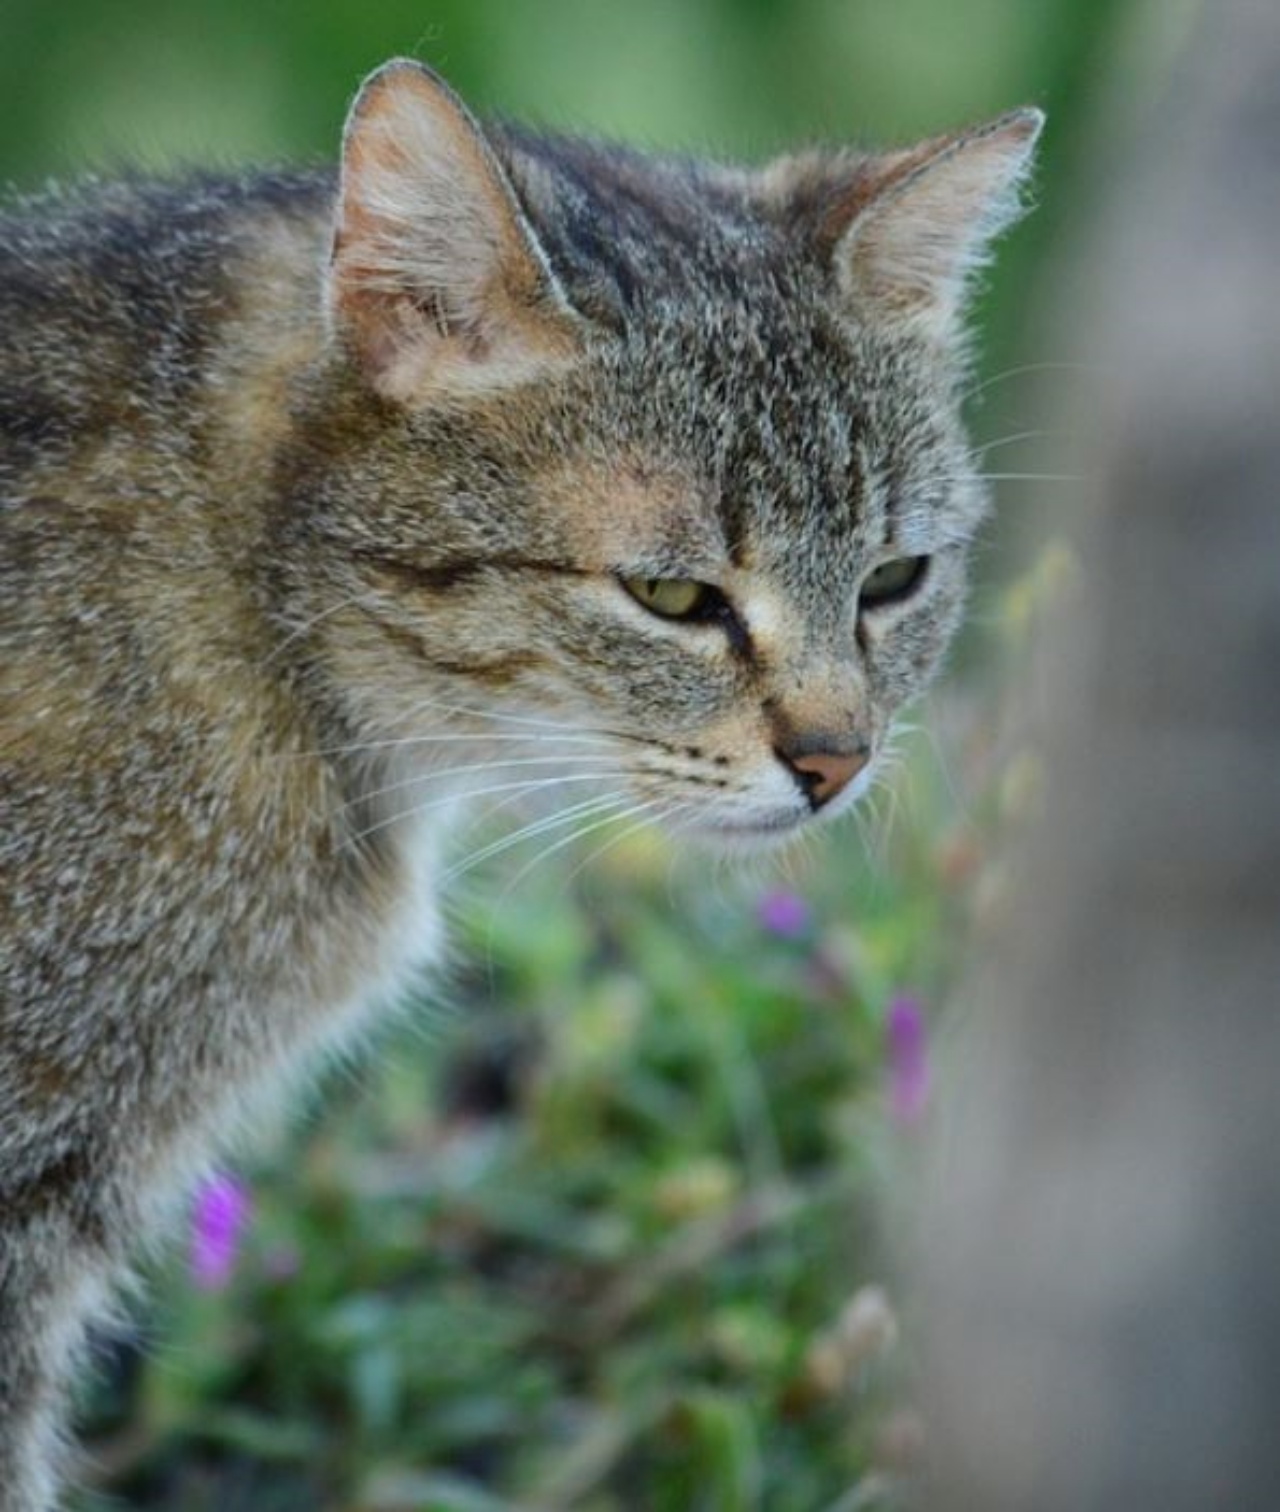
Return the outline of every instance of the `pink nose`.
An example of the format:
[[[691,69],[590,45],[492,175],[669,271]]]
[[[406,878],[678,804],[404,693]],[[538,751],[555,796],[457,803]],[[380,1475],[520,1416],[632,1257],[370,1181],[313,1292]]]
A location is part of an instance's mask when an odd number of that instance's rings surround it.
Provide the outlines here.
[[[798,775],[809,799],[815,808],[823,806],[842,791],[867,765],[870,753],[866,748],[851,753],[822,751],[784,758]]]

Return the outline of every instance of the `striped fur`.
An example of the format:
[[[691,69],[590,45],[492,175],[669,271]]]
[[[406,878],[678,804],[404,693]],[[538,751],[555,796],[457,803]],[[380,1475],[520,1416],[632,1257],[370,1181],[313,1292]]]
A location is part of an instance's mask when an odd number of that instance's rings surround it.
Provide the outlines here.
[[[352,115],[341,171],[118,182],[14,202],[0,216],[0,1509],[39,1512],[53,1504],[56,1427],[81,1334],[141,1234],[156,1232],[200,1165],[292,1076],[345,1046],[440,948],[436,914],[454,802],[507,801],[524,780],[561,773],[566,803],[601,794],[593,813],[645,813],[717,838],[787,831],[811,817],[807,793],[778,750],[881,744],[896,711],[932,674],[960,613],[966,549],[985,505],[957,415],[964,360],[951,334],[965,268],[1023,173],[1037,121],[1027,114],[916,153],[910,180],[873,158],[804,156],[757,172],[476,123],[434,75],[402,63],[375,75]],[[618,577],[690,577],[719,587],[733,624],[663,622],[627,595]],[[859,615],[859,583],[896,553],[932,558],[920,593],[897,608]],[[886,299],[884,248],[924,240],[930,273]]]

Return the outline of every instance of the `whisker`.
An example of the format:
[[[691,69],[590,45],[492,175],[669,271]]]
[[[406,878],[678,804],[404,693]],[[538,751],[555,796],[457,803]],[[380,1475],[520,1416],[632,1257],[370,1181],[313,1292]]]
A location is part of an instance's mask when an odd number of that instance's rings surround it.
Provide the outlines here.
[[[856,805],[848,812],[857,833],[860,848],[876,875],[882,875],[881,865],[868,832],[868,823],[866,809],[861,805]]]
[[[446,883],[472,869],[486,860],[516,846],[522,842],[576,819],[590,817],[608,807],[619,805],[626,801],[617,795],[598,795],[534,820],[468,854],[465,860],[456,864],[443,873],[441,881]]]
[[[348,596],[327,607],[290,629],[259,663],[259,668],[264,669],[272,665],[285,650],[300,639],[321,622],[346,609],[371,601],[376,602],[376,595],[366,592],[359,592]]]
[[[883,795],[887,800],[887,813],[882,814],[878,804],[875,812],[877,828],[879,832],[877,844],[882,865],[887,869],[888,860],[894,827],[899,815],[902,790],[900,783],[885,780],[878,785],[875,796],[878,801]]]
[[[904,727],[903,733],[907,735],[923,736],[927,747],[931,751],[936,768],[941,775],[948,794],[960,821],[971,828],[976,827],[971,804],[971,796],[964,791],[952,772],[949,758],[938,732],[930,722]]]
[[[631,818],[635,814],[660,806],[662,799],[649,799],[640,801],[613,813],[601,817],[561,838],[542,850],[517,874],[503,891],[503,898],[522,881],[531,871],[564,848],[579,841],[587,835],[607,825]]]
[[[1068,433],[1060,429],[1029,429],[995,438],[973,448],[973,454],[978,457],[984,456],[989,451],[1017,444],[1025,441],[1058,438],[1064,437]]]
[[[678,814],[697,807],[692,801],[672,803],[657,815],[647,813],[593,850],[571,870],[566,879],[566,886],[571,885],[581,872],[635,833],[648,826],[656,824],[669,825]],[[623,815],[617,815],[614,822],[622,821]]]
[[[559,766],[587,763],[601,764],[597,754],[572,753],[564,755],[552,755],[537,757],[520,757],[435,769],[425,768],[421,771],[380,787],[359,794],[337,808],[332,817],[336,819],[353,807],[359,807],[375,799],[422,784],[525,766]],[[484,788],[478,792],[464,788],[449,794],[450,799],[464,799],[493,790]],[[619,764],[618,771],[626,770]]]
[[[1088,475],[1064,473],[979,473],[977,477],[987,482],[1012,481],[1082,483],[1089,481]]]
[[[580,841],[588,835],[608,825],[626,820],[642,810],[653,809],[661,800],[644,800],[628,806],[626,797],[618,793],[613,800],[616,811],[605,813],[601,816],[583,816],[588,822],[576,825],[569,833],[538,852],[504,887],[495,904],[490,918],[489,935],[489,950],[491,959],[493,935],[502,909],[510,895],[534,869],[562,849]]]
[[[464,797],[469,800],[506,792],[535,792],[554,788],[571,783],[608,780],[618,775],[616,771],[576,773],[541,779],[498,784],[464,794],[452,793],[421,804],[416,804],[387,816],[343,839],[342,848],[354,845],[385,828],[444,806],[458,802]]]
[[[1072,361],[1046,361],[1018,365],[1004,370],[969,388],[962,396],[962,402],[967,404],[991,388],[1017,377],[1053,371],[1088,372],[1099,372],[1097,365]]]
[[[1091,481],[1090,475],[1063,473],[1017,473],[1013,472],[989,473],[981,471],[966,475],[954,475],[932,478],[930,483],[941,486],[970,482],[974,480],[989,483],[1011,481],[1036,482],[1056,482],[1082,484]]]
[[[428,710],[469,718],[474,718],[509,726],[546,731],[563,737],[566,714],[557,719],[544,718],[527,714],[517,714],[504,710],[477,708],[432,698],[424,698],[415,705],[414,716]],[[623,731],[601,729],[588,729],[580,733],[625,740],[641,740],[642,738]]]
[[[606,746],[614,743],[615,737],[604,734],[572,734],[558,733],[554,736],[541,734],[490,732],[463,733],[459,732],[424,733],[366,741],[344,745],[318,748],[297,753],[288,753],[292,759],[355,754],[365,751],[394,749],[409,746],[433,744],[471,744],[483,746],[499,743],[534,745],[541,741],[578,745]]]

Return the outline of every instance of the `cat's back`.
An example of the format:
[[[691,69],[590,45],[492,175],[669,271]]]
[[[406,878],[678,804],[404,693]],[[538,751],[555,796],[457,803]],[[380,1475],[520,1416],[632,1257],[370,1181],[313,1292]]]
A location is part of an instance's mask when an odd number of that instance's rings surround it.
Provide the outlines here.
[[[276,396],[254,387],[250,403],[239,400],[306,291],[292,298],[300,262],[316,261],[332,193],[332,175],[321,171],[239,177],[131,178],[46,191],[0,203],[0,660],[0,695],[16,676],[28,685],[39,654],[54,656],[65,682],[68,659],[103,662],[109,639],[137,629],[184,580],[195,585],[215,534],[229,542],[246,533],[234,507],[248,492],[228,466],[266,472],[252,431],[269,426]],[[228,437],[233,418],[246,434]]]
[[[104,435],[118,437],[181,423],[200,386],[209,352],[244,297],[241,261],[264,223],[322,214],[332,191],[330,174],[300,172],[236,178],[209,175],[170,180],[135,178],[46,191],[0,204],[0,507],[20,492],[19,479],[30,467],[59,462]]]
[[[247,404],[239,398],[251,366],[246,348],[275,339],[248,316],[253,304],[275,301],[288,321],[288,304],[266,286],[273,265],[285,287],[298,282],[290,260],[314,247],[327,215],[330,175],[302,174],[162,182],[137,179],[45,193],[0,206],[0,936],[22,920],[24,889],[47,900],[81,866],[80,924],[108,874],[139,897],[146,890],[136,868],[143,838],[204,822],[190,817],[205,802],[260,812],[265,784],[246,761],[235,764],[234,781],[213,772],[218,752],[251,748],[264,727],[282,729],[293,710],[273,682],[246,673],[265,660],[262,619],[236,565],[256,548],[239,474],[264,470],[249,435],[233,447],[226,438],[231,407],[265,427],[273,409],[261,386]],[[300,228],[286,249],[279,244],[281,226]]]

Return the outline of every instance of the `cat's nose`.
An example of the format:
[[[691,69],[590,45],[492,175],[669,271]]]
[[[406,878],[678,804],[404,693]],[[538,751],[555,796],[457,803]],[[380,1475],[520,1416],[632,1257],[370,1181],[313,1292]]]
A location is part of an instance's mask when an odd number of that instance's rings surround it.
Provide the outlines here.
[[[803,749],[792,752],[779,749],[778,754],[791,769],[814,809],[822,807],[841,792],[866,766],[870,758],[869,746],[861,742],[854,750]]]

